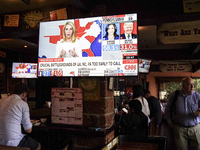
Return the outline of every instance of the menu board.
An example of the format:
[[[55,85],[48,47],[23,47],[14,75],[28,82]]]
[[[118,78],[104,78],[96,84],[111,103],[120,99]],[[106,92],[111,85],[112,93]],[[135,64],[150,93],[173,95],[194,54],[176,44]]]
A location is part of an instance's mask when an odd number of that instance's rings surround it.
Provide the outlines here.
[[[78,88],[52,88],[51,95],[52,107],[51,112],[52,110],[51,117],[52,123],[64,124],[73,125],[82,125],[83,123],[83,102],[82,89]]]

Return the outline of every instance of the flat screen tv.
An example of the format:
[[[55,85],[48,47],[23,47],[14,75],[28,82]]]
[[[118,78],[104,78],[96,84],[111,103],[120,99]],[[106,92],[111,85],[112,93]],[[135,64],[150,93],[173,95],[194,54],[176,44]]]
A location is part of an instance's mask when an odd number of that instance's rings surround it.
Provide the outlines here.
[[[139,59],[139,72],[142,73],[149,73],[149,71],[152,60],[148,59]]]
[[[70,77],[77,76],[138,76],[138,58],[137,60],[138,53],[137,24],[137,14],[135,13],[133,14],[128,14],[108,16],[94,17],[78,19],[74,19],[42,22],[40,23],[39,32],[38,67],[38,77],[62,76],[66,76]]]
[[[31,63],[17,62],[13,62],[12,65],[12,78],[37,78],[37,63]]]

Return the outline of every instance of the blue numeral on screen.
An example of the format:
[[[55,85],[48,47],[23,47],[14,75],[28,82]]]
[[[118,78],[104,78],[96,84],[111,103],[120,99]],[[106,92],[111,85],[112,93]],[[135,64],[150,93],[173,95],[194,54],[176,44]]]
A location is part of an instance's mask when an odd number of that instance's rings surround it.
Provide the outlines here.
[[[119,51],[120,49],[120,45],[103,45],[103,51]]]

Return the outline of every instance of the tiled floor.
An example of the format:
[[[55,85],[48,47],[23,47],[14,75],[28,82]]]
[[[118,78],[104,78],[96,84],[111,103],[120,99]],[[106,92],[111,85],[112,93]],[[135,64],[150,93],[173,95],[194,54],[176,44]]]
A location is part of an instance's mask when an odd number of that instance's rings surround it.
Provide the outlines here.
[[[171,129],[167,124],[165,120],[163,120],[160,126],[159,125],[157,132],[158,130],[157,135],[166,136],[168,138],[167,143],[167,149],[165,150],[176,150],[175,142],[174,139],[172,127]]]

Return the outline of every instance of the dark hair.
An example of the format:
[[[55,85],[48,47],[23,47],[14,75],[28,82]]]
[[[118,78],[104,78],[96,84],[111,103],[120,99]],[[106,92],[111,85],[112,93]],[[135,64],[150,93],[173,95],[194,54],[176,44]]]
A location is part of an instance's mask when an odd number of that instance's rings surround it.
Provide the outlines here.
[[[114,34],[115,37],[118,36],[116,32],[117,32],[117,28],[115,24],[108,24],[106,27],[105,32],[106,30],[106,36],[105,34],[104,38],[107,37],[108,37],[108,29],[110,25],[113,25],[114,27],[114,31],[115,29]]]
[[[144,94],[151,94],[149,90],[145,89],[144,92]]]
[[[13,94],[21,95],[21,94],[25,92],[26,92],[27,94],[29,89],[27,85],[23,83],[18,83],[20,84],[17,84],[14,88]]]
[[[140,101],[138,100],[131,100],[129,103],[129,107],[132,109],[134,109],[135,113],[138,113],[142,111],[142,106]]]
[[[141,85],[139,83],[138,85],[134,85],[132,88],[133,92],[133,98],[136,98],[140,96],[143,96],[143,89]]]

